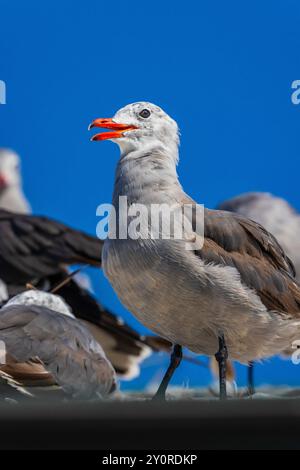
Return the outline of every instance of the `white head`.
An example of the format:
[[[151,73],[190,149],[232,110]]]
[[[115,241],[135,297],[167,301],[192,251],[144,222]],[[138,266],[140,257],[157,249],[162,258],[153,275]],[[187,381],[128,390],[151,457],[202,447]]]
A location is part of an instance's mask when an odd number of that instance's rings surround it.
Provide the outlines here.
[[[14,151],[7,149],[0,149],[0,195],[9,188],[14,187],[20,187],[22,183],[21,175],[20,170],[20,159],[18,155]]]
[[[65,301],[59,296],[50,293],[37,290],[27,290],[15,296],[8,301],[4,306],[17,305],[33,305],[45,307],[59,313],[63,314],[72,318],[75,318],[71,311],[71,309]]]
[[[111,132],[99,133],[92,137],[93,141],[111,140],[119,145],[122,154],[159,147],[164,149],[167,153],[171,154],[177,163],[178,156],[179,134],[177,123],[165,113],[162,109],[155,105],[147,102],[137,102],[126,106],[118,111],[113,118],[96,119],[90,124],[89,129],[96,127],[111,129]]]

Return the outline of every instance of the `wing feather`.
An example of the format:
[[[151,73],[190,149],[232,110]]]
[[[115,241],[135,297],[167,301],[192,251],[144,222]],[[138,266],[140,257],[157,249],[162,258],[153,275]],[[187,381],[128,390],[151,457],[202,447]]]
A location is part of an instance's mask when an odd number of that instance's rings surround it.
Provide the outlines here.
[[[296,316],[300,316],[300,287],[295,279],[295,270],[291,261],[286,255],[274,236],[257,223],[232,212],[205,209],[204,224],[204,244],[201,250],[194,252],[206,263],[212,263],[236,268],[240,275],[242,283],[257,293],[263,303],[268,309],[290,314]]]
[[[89,264],[97,266],[101,266],[101,259],[102,241],[96,238],[62,224],[54,220],[43,217],[11,213],[0,209],[0,276],[6,283],[25,283],[37,278],[45,277],[60,272],[61,264]]]
[[[76,397],[83,396],[88,398],[96,396],[102,397],[108,394],[115,382],[115,372],[106,357],[101,346],[95,340],[83,324],[76,320],[43,307],[18,305],[12,305],[0,309],[0,339],[5,343],[8,353],[19,362],[25,362],[35,357],[39,358],[45,367],[53,376],[58,384],[62,386],[66,392]]]

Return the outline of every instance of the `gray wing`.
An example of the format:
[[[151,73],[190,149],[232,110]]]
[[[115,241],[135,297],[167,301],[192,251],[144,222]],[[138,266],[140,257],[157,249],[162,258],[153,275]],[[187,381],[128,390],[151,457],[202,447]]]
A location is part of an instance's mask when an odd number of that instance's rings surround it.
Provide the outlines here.
[[[0,276],[4,282],[21,284],[59,272],[62,264],[89,264],[97,266],[101,266],[101,259],[102,241],[89,235],[48,218],[13,213],[0,209]]]
[[[298,315],[300,311],[300,288],[294,277],[295,273],[293,265],[273,236],[259,224],[237,214],[224,211],[214,211],[206,209],[204,224],[204,247],[195,253],[205,262],[235,267],[241,276],[241,281],[250,288],[255,290],[264,304],[268,309]]]
[[[105,355],[101,347],[83,325],[75,319],[67,317],[44,307],[11,305],[0,310],[0,340],[4,341],[7,351],[11,355],[19,362],[25,362],[36,356],[42,361],[45,367],[54,377],[56,381],[66,392],[74,397],[99,398],[107,396],[114,388],[116,380],[114,370]]]
[[[236,213],[218,210],[204,209],[204,243],[202,248],[194,252],[205,263],[212,263],[218,265],[234,267],[240,275],[241,282],[249,288],[255,291],[267,309],[300,317],[300,288],[295,279],[295,268],[273,235],[259,224]],[[182,203],[195,204],[195,202],[186,195]],[[196,227],[196,223],[192,220],[193,226]]]
[[[97,340],[98,339],[104,350],[106,355],[119,375],[126,379],[133,378],[139,374],[139,365],[146,357],[150,355],[151,351],[145,342],[143,337],[120,318],[101,305],[88,291],[80,286],[72,278],[68,283],[59,290],[59,293],[70,306],[74,315],[78,318],[87,322],[87,326]],[[57,275],[48,278],[51,286],[58,285],[65,276]]]
[[[292,261],[295,266],[298,281],[300,278],[300,215],[287,201],[282,198],[273,195],[269,193],[256,192],[252,193],[245,193],[225,201],[218,206],[218,209],[235,212],[260,224],[275,236],[278,241]]]

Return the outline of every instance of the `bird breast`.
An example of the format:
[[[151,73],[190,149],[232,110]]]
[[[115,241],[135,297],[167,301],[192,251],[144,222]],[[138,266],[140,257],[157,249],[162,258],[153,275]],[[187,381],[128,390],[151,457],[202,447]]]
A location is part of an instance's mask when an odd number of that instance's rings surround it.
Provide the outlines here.
[[[104,245],[103,258],[104,271],[121,301],[145,326],[172,342],[182,344],[197,353],[212,355],[217,351],[218,336],[222,330],[226,335],[230,356],[243,362],[251,360],[255,357],[268,356],[281,341],[272,343],[272,336],[278,328],[279,318],[267,312],[257,295],[242,285],[239,275],[235,268],[206,265],[192,253],[183,249],[180,241],[167,240],[124,240],[107,240]],[[280,347],[288,342],[289,333],[285,332]],[[255,314],[256,322],[252,321]]]

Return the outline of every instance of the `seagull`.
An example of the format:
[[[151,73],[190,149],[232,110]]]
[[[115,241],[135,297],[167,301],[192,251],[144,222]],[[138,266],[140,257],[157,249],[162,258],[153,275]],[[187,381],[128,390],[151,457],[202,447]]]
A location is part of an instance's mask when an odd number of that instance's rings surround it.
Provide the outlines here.
[[[300,333],[300,288],[295,279],[295,272],[292,264],[274,237],[260,225],[238,214],[204,208],[204,243],[201,250],[195,242],[195,250],[187,249],[187,240],[193,240],[201,245],[203,240],[202,233],[198,233],[191,215],[190,227],[185,228],[181,239],[174,237],[153,239],[151,229],[147,226],[141,237],[121,238],[108,237],[105,241],[102,255],[104,272],[121,301],[145,326],[174,344],[170,365],[157,394],[163,397],[170,379],[181,360],[183,345],[195,353],[216,357],[219,367],[220,399],[226,398],[226,362],[228,358],[244,363],[271,356],[290,346]],[[156,105],[146,102],[138,102],[126,106],[118,111],[113,118],[95,119],[88,128],[100,127],[109,130],[92,136],[93,141],[111,140],[119,145],[121,154],[116,171],[113,195],[113,205],[117,214],[116,221],[118,227],[118,221],[120,196],[127,196],[127,210],[134,205],[140,204],[150,211],[152,204],[167,204],[173,214],[187,204],[195,206],[196,202],[184,192],[177,175],[179,137],[177,123]],[[127,217],[127,223],[133,218]]]
[[[116,388],[116,377],[114,369],[108,360],[101,346],[94,338],[86,327],[73,316],[69,308],[61,298],[53,294],[32,290],[18,295],[11,299],[0,311],[0,340],[4,342],[8,356],[12,357],[18,362],[22,363],[37,358],[46,371],[52,375],[55,381],[70,397],[78,399],[102,399],[108,397]]]

